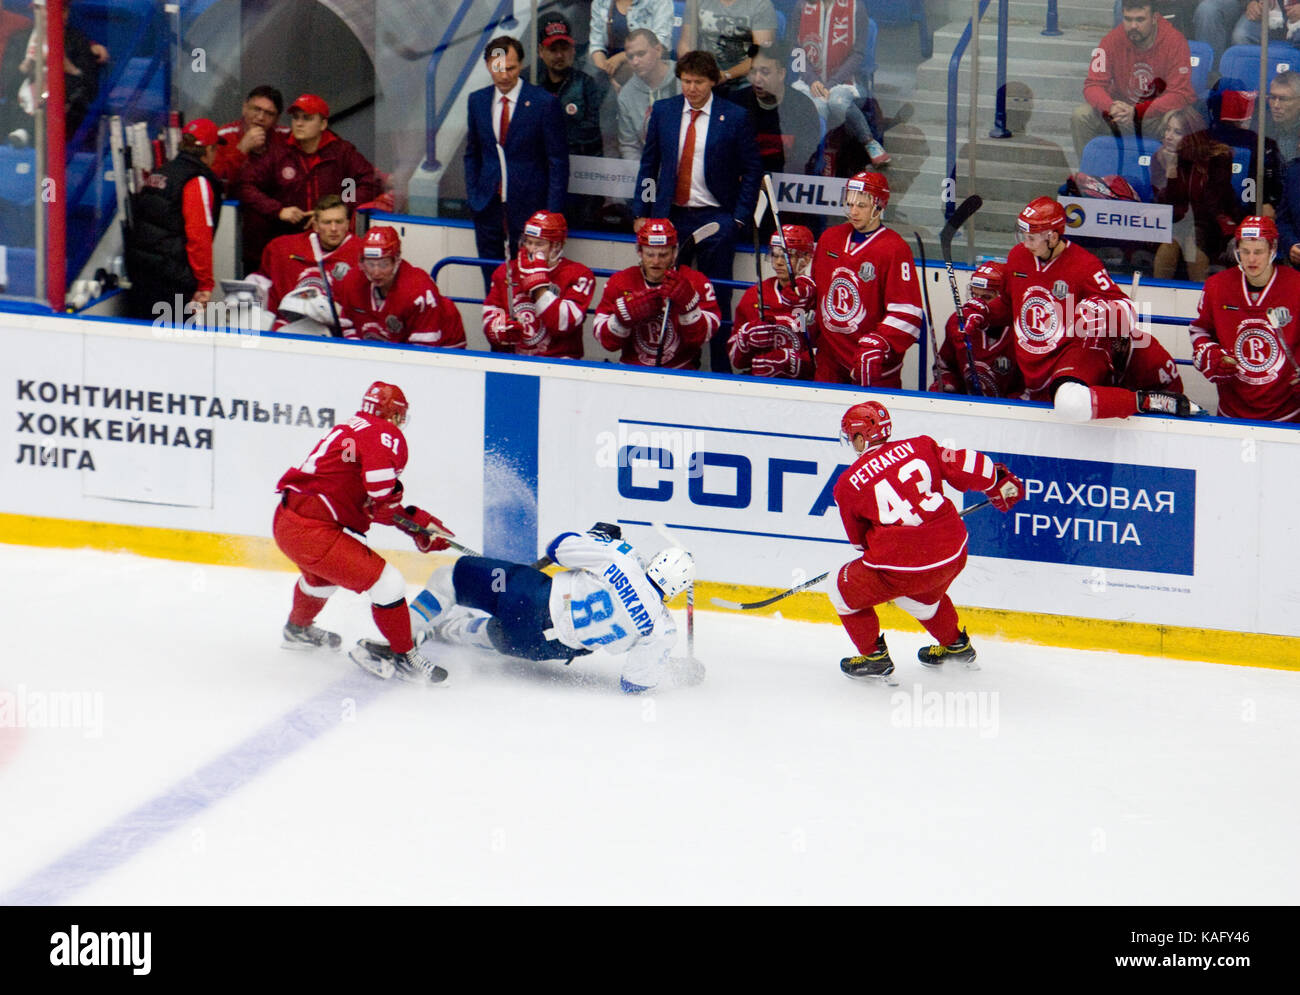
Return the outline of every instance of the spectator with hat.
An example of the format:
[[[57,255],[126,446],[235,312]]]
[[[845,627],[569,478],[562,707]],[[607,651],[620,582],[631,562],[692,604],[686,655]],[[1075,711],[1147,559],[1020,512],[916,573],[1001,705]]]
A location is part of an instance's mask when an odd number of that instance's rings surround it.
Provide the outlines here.
[[[314,94],[302,94],[289,107],[292,135],[283,143],[272,143],[265,154],[248,159],[238,181],[238,198],[243,206],[243,255],[245,272],[258,268],[263,248],[272,238],[305,230],[312,222],[312,213],[317,199],[329,193],[340,195],[352,214],[359,208],[393,209],[392,195],[384,191],[382,177],[355,147],[329,129],[329,107],[325,100]]]
[[[210,299],[214,284],[212,260],[213,237],[218,223],[223,186],[212,169],[221,140],[214,122],[200,117],[184,127],[178,156],[149,174],[142,189],[132,197],[132,224],[127,236],[125,258],[131,285],[129,304],[130,316],[172,325],[184,323],[186,311],[201,309]]]
[[[564,116],[569,153],[596,156],[602,155],[602,142],[599,116],[601,97],[598,86],[590,76],[574,67],[575,48],[569,23],[559,13],[542,16],[539,31],[540,58],[546,68],[538,84],[557,99]]]

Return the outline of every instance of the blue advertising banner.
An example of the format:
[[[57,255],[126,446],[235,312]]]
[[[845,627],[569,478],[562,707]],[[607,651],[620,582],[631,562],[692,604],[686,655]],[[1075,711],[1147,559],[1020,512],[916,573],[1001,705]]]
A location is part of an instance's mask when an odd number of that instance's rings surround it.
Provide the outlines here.
[[[976,513],[965,519],[970,535],[970,555],[1190,575],[1194,573],[1196,471],[1187,469],[988,452],[991,457],[1008,465],[1026,484],[1026,498],[1005,515]],[[984,498],[976,492],[966,497],[965,507]]]

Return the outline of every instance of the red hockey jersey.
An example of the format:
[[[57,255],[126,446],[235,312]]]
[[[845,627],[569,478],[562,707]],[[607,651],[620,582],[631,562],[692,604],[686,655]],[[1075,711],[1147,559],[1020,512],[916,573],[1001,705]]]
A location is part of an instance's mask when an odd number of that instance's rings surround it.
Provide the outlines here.
[[[331,282],[335,302],[353,327],[344,331],[345,337],[417,345],[462,348],[466,345],[463,324],[454,303],[442,297],[430,275],[402,259],[395,278],[387,294],[383,295],[373,286],[360,266],[353,268],[340,280]]]
[[[782,295],[778,278],[774,275],[762,283],[763,309],[768,324],[786,324],[788,332],[778,336],[772,348],[788,348],[794,350],[799,368],[796,378],[811,379],[813,365],[808,345],[816,320],[815,309],[809,310],[789,304]],[[736,309],[732,335],[728,343],[729,358],[734,369],[741,373],[750,373],[756,353],[744,346],[744,334],[746,330],[763,323],[759,308],[759,286],[751,286],[744,293]]]
[[[979,333],[967,334],[981,391],[985,397],[1019,397],[1023,389],[1023,381],[1015,356],[1015,337],[1008,324],[995,325]],[[958,393],[969,393],[969,362],[964,345],[958,348],[958,320],[956,314],[951,314],[946,325],[946,338],[939,347],[940,387],[931,387],[936,390],[951,388]]]
[[[597,308],[594,329],[597,340],[606,350],[619,351],[621,363],[655,367],[661,326],[660,316],[626,329],[618,319],[614,306],[620,297],[649,287],[638,265],[615,273],[609,278]],[[679,314],[675,306],[670,308],[663,346],[663,368],[699,369],[702,346],[721,325],[721,315],[713,285],[700,273],[687,267],[678,267],[677,272],[689,282],[699,296],[701,303],[691,312]]]
[[[1237,364],[1236,378],[1218,383],[1219,414],[1227,417],[1285,422],[1300,422],[1300,393],[1291,381],[1298,373],[1287,356],[1284,343],[1294,356],[1300,349],[1300,272],[1278,265],[1268,285],[1252,300],[1242,271],[1235,267],[1213,275],[1205,282],[1196,317],[1189,329],[1194,350],[1203,343],[1217,343]]]
[[[287,471],[279,480],[276,489],[318,496],[341,525],[360,534],[366,533],[372,521],[371,508],[391,496],[408,459],[407,443],[401,430],[386,419],[359,411],[345,423],[337,425],[318,443],[302,464]]]
[[[861,455],[838,479],[833,492],[850,543],[862,550],[864,564],[877,569],[926,570],[945,565],[960,556],[967,544],[967,531],[955,505],[943,494],[945,481],[961,491],[989,489],[997,480],[993,462],[988,456],[973,450],[944,449],[928,435],[890,441]]]
[[[284,295],[293,290],[305,270],[315,266],[321,252],[319,237],[314,231],[276,237],[263,250],[259,272],[270,281],[266,309],[274,314]],[[324,264],[336,283],[359,265],[361,239],[349,233],[342,243],[324,258]]]
[[[586,313],[595,289],[595,277],[591,269],[575,261],[562,258],[551,271],[551,285],[536,301],[519,289],[518,265],[516,259],[502,264],[493,272],[491,289],[484,303],[482,320],[485,336],[495,348],[520,355],[582,359],[583,355],[583,331]],[[502,341],[507,321],[506,300],[506,265],[511,266],[515,284],[514,317],[524,328],[522,342],[507,344]]]
[[[818,289],[816,379],[822,382],[851,383],[850,372],[858,369],[859,338],[873,332],[889,345],[880,382],[872,386],[900,388],[904,352],[919,338],[922,319],[921,290],[910,251],[902,238],[894,230],[881,226],[856,243],[852,226],[848,222],[827,229],[818,240],[812,266],[812,277]]]

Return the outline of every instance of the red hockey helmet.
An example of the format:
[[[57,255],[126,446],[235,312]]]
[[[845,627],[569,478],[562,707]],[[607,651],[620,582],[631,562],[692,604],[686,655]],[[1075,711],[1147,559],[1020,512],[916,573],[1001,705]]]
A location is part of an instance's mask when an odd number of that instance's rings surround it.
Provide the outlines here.
[[[361,261],[387,258],[398,259],[401,254],[401,241],[396,229],[389,226],[375,226],[368,230],[362,242]]]
[[[1061,235],[1065,232],[1066,218],[1064,210],[1058,202],[1048,196],[1041,196],[1031,201],[1019,214],[1017,223],[1020,234],[1036,234],[1054,231]]]
[[[862,435],[866,440],[866,449],[871,449],[885,442],[890,436],[892,425],[890,414],[883,405],[875,401],[867,401],[852,406],[843,415],[841,423],[841,441],[855,450],[854,439],[857,435]]]
[[[675,247],[679,244],[676,230],[672,223],[666,219],[656,219],[652,218],[646,220],[637,234],[637,242],[638,246],[657,247]]]
[[[1239,223],[1235,235],[1238,242],[1244,239],[1263,239],[1275,247],[1279,239],[1279,233],[1275,221],[1267,216],[1248,216]]]
[[[774,248],[781,248],[789,253],[801,253],[811,255],[815,249],[815,239],[810,229],[801,225],[782,225],[780,232],[774,232],[770,239],[770,246]]]
[[[361,412],[383,418],[400,427],[406,420],[408,412],[408,404],[401,387],[381,381],[375,381],[366,391],[361,406]]]
[[[842,202],[847,206],[848,197],[851,192],[866,193],[875,199],[879,210],[883,212],[889,201],[890,191],[888,180],[883,173],[865,171],[856,174],[847,181],[843,193]]]
[[[1005,268],[1003,263],[994,261],[986,261],[977,266],[970,279],[970,287],[974,290],[986,290],[994,294],[1000,295],[1003,291],[1005,286]]]
[[[567,224],[563,215],[557,212],[539,210],[529,217],[524,226],[523,234],[527,236],[544,239],[549,241],[563,243],[567,237]]]

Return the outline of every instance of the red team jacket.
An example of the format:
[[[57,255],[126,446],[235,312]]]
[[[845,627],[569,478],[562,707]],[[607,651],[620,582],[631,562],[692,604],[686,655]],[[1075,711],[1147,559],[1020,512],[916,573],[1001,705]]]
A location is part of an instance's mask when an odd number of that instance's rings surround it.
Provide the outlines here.
[[[594,331],[598,342],[606,349],[621,352],[620,361],[631,365],[654,366],[661,323],[660,316],[629,329],[622,328],[614,309],[620,296],[649,287],[638,265],[615,273],[608,280],[596,312]],[[721,326],[721,314],[712,284],[700,273],[687,267],[678,267],[677,272],[688,281],[699,295],[701,303],[693,315],[679,315],[674,307],[670,312],[665,335],[662,366],[666,368],[699,369],[702,344]]]
[[[320,251],[319,239],[314,231],[277,237],[263,250],[259,272],[271,281],[266,307],[268,311],[275,312],[283,296],[293,290],[305,270],[314,267]],[[324,258],[325,266],[337,283],[351,270],[358,268],[362,240],[349,233],[340,245]],[[311,262],[295,261],[294,256]]]
[[[387,296],[381,296],[359,266],[351,268],[341,280],[330,281],[336,305],[354,327],[344,330],[345,337],[427,346],[464,348],[466,343],[462,320],[454,304],[442,296],[433,281],[426,272],[402,260]]]
[[[277,484],[276,490],[317,496],[338,524],[360,534],[365,534],[372,522],[372,506],[388,499],[399,485],[398,479],[408,460],[407,443],[400,429],[387,420],[358,411],[345,424],[335,425],[300,466],[286,471]]]
[[[1218,383],[1219,414],[1227,417],[1290,422],[1300,421],[1300,394],[1291,382],[1295,372],[1278,338],[1281,334],[1293,354],[1300,352],[1300,272],[1278,265],[1271,280],[1255,302],[1250,301],[1244,275],[1238,267],[1214,274],[1205,282],[1196,317],[1189,330],[1194,348],[1203,343],[1217,343],[1239,364],[1235,379]]]
[[[772,348],[792,348],[799,358],[798,379],[811,379],[813,368],[812,358],[808,348],[809,335],[802,334],[800,329],[815,329],[816,312],[794,307],[782,297],[778,278],[772,275],[762,283],[763,302],[768,324],[788,325],[788,334],[779,337]],[[744,293],[736,308],[733,332],[728,344],[729,359],[737,372],[749,373],[755,356],[741,345],[744,330],[762,323],[758,305],[758,286],[751,286]]]
[[[838,479],[833,491],[849,541],[863,551],[862,561],[870,568],[921,571],[944,566],[959,557],[966,548],[968,533],[955,505],[942,493],[944,481],[963,491],[988,489],[997,479],[992,459],[974,450],[944,450],[929,436],[916,437],[890,441],[862,455]]]
[[[1014,245],[1009,252],[1005,268],[1005,282],[1010,299],[1016,338],[1016,359],[1024,378],[1026,399],[1050,401],[1049,390],[1054,379],[1070,360],[1070,353],[1084,343],[1071,334],[1076,305],[1087,298],[1129,301],[1128,296],[1112,281],[1098,257],[1071,242],[1067,242],[1066,249],[1056,258],[1044,266],[1023,244]],[[1091,379],[1090,386],[1095,386],[1105,380],[1105,376]]]
[[[554,291],[543,293],[537,302],[518,288],[517,260],[510,260],[516,285],[514,316],[524,329],[522,342],[507,344],[501,341],[507,321],[506,302],[506,263],[501,264],[493,273],[491,289],[484,303],[483,330],[492,347],[520,355],[583,359],[583,330],[587,309],[595,290],[595,276],[589,268],[575,261],[563,259],[550,271]]]
[[[919,337],[922,318],[921,291],[910,252],[904,240],[894,231],[883,226],[868,234],[863,242],[854,243],[851,239],[853,228],[848,222],[827,229],[817,241],[811,275],[818,288],[816,380],[822,382],[852,383],[850,372],[858,370],[859,338],[871,332],[884,339],[889,346],[880,382],[874,386],[901,388],[902,355]]]

